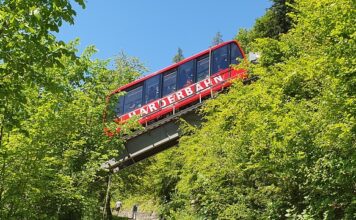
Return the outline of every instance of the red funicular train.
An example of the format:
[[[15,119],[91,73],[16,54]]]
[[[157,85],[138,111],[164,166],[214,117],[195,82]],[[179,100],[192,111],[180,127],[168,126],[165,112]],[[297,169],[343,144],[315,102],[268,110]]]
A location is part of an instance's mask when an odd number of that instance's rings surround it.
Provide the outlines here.
[[[125,92],[123,96],[118,97],[111,106],[114,106],[114,114],[111,116],[114,121],[119,124],[126,121],[135,115],[139,117],[139,123],[145,125],[192,104],[209,96],[211,92],[220,90],[231,85],[231,80],[237,78],[246,78],[246,70],[242,69],[235,69],[231,68],[231,64],[238,64],[238,58],[245,59],[245,55],[237,41],[229,41],[218,45],[183,60],[159,71],[146,76],[121,87],[111,93],[107,97],[107,107],[113,100],[113,96],[123,91]],[[114,134],[106,128],[105,133],[110,136]],[[105,123],[108,117],[105,112],[104,121]]]

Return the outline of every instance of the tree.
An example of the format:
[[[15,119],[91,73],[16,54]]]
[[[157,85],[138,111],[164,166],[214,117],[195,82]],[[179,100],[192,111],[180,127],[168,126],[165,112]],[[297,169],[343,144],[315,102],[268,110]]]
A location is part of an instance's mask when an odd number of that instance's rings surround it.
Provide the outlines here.
[[[204,121],[200,128],[188,128],[179,142],[179,148],[161,154],[146,178],[154,179],[157,184],[147,181],[146,187],[152,186],[162,211],[168,218],[183,213],[203,219],[353,219],[356,208],[354,201],[356,156],[355,147],[355,108],[354,43],[355,39],[354,12],[354,2],[350,0],[298,0],[292,7],[296,9],[292,16],[295,26],[286,33],[275,38],[258,38],[250,47],[261,52],[261,62],[256,65],[249,65],[250,71],[259,75],[261,80],[246,86],[239,82],[235,82],[228,92],[206,102],[202,110]]]
[[[292,21],[289,15],[293,10],[291,6],[294,2],[294,0],[273,0],[274,3],[264,16],[257,20],[254,29],[258,35],[258,37],[268,37],[276,39],[282,34],[287,33],[291,27]]]
[[[29,101],[27,92],[29,88],[36,89],[43,89],[56,92],[61,92],[57,83],[58,72],[51,74],[46,74],[47,68],[58,67],[62,67],[61,57],[70,57],[76,61],[75,51],[72,47],[67,47],[62,41],[58,41],[52,33],[54,31],[58,31],[63,22],[73,23],[75,14],[70,2],[66,0],[52,1],[10,1],[6,0],[1,2],[0,9],[0,31],[1,35],[0,44],[0,84],[1,88],[0,99],[0,149],[4,143],[4,137],[10,134],[12,129],[16,128],[27,133],[20,127],[21,121],[29,117],[26,106]],[[75,0],[83,7],[85,7],[83,0]],[[80,78],[84,75],[77,74],[75,78]]]
[[[64,68],[55,67],[47,69],[47,74],[57,74],[57,84],[63,92],[59,93],[54,93],[44,89],[34,89],[30,88],[25,91],[30,101],[26,107],[30,116],[21,122],[21,129],[27,133],[15,129],[11,130],[11,136],[5,138],[2,149],[3,156],[0,160],[2,167],[0,171],[1,183],[1,195],[0,212],[1,218],[45,218],[76,219],[91,216],[95,219],[100,217],[100,206],[104,205],[105,185],[105,178],[98,176],[99,166],[110,158],[117,156],[122,144],[121,139],[117,138],[109,140],[103,133],[102,121],[102,112],[105,107],[105,96],[115,88],[126,83],[126,79],[122,79],[122,74],[135,79],[142,70],[137,60],[124,55],[117,57],[117,70],[108,70],[106,66],[108,62],[100,61],[93,61],[89,58],[95,52],[94,48],[88,48],[75,62],[69,57],[61,57]],[[87,77],[76,80],[75,76],[79,73],[86,73]]]
[[[290,28],[291,30],[292,24],[292,20],[289,14],[293,12],[293,8],[292,5],[294,4],[295,0],[273,0],[274,3],[272,7],[271,8],[275,16],[274,15],[274,19],[278,22],[274,22],[279,25],[276,27],[271,27],[271,29],[273,28],[277,28],[279,29],[278,33],[280,34],[283,33],[287,33]],[[278,32],[276,31],[275,31],[276,33]]]
[[[176,185],[176,201],[192,199],[196,202],[194,211],[207,218],[276,219],[288,217],[295,219],[352,219],[356,208],[353,202],[355,163],[354,157],[355,129],[354,108],[349,104],[355,102],[354,80],[350,79],[352,72],[352,60],[356,58],[352,51],[352,43],[355,39],[352,14],[352,1],[344,0],[337,2],[331,0],[315,1],[300,0],[295,5],[297,13],[293,14],[296,27],[278,39],[257,39],[254,48],[261,52],[263,61],[260,65],[253,67],[252,72],[259,74],[262,79],[248,86],[236,83],[229,93],[220,95],[215,99],[208,101],[203,110],[206,121],[203,126],[191,135],[183,137],[180,141],[185,163],[181,171],[180,180]],[[190,204],[185,201],[183,210],[191,210]],[[204,160],[197,159],[200,155],[204,155]]]
[[[76,55],[78,40],[67,44],[57,40],[53,34],[65,22],[73,23],[75,13],[70,2],[66,0],[32,1],[5,1],[0,4],[0,111],[0,219],[71,219],[90,218],[95,219],[100,217],[100,207],[104,201],[100,198],[104,184],[98,173],[101,164],[110,158],[116,156],[122,144],[121,138],[109,139],[103,135],[102,120],[102,112],[105,106],[105,96],[115,88],[136,78],[143,71],[138,60],[123,55],[118,57],[115,70],[107,70],[108,61],[91,60],[96,48],[89,47],[80,55]],[[76,0],[83,8],[84,4],[82,0]]]
[[[0,20],[1,33],[0,50],[0,75],[2,91],[0,98],[0,114],[10,117],[3,121],[2,125],[6,127],[18,123],[16,116],[10,112],[12,108],[20,108],[26,99],[22,92],[27,85],[32,86],[35,84],[50,90],[55,82],[54,77],[45,73],[46,68],[56,66],[62,66],[59,59],[63,56],[70,56],[75,59],[74,51],[69,50],[62,41],[58,41],[52,33],[54,31],[58,32],[59,28],[64,21],[73,24],[75,12],[72,8],[70,1],[65,0],[53,1],[8,1],[6,0],[1,2],[0,9],[1,13]],[[85,7],[83,0],[75,0],[83,7]]]
[[[37,147],[36,141],[26,138],[35,132],[27,127],[26,123],[34,112],[41,111],[32,104],[39,102],[48,91],[58,94],[67,92],[59,79],[63,78],[63,63],[69,59],[75,62],[80,60],[75,56],[76,50],[71,46],[57,40],[52,32],[57,31],[64,21],[73,24],[75,13],[69,0],[51,1],[1,1],[0,10],[0,84],[1,88],[0,99],[0,202],[0,218],[35,218],[39,216],[28,213],[25,207],[21,208],[21,204],[27,204],[19,201],[20,195],[27,195],[26,201],[33,199],[32,194],[23,194],[29,184],[33,184],[32,193],[42,184],[31,178],[37,178],[35,171],[38,164],[33,150]],[[72,72],[67,76],[67,80],[77,82],[84,78],[84,71]],[[86,4],[81,0],[75,0],[84,8]],[[62,69],[62,71],[54,71],[54,69]],[[37,151],[38,155],[44,151]],[[10,175],[12,172],[17,175]],[[30,203],[28,207],[34,204]]]
[[[173,58],[173,62],[176,63],[177,63],[183,60],[184,58],[183,51],[179,46],[177,52],[177,53]]]
[[[217,32],[212,41],[212,46],[214,46],[219,44],[223,42],[222,36],[220,32]]]
[[[273,5],[267,10],[266,14],[256,20],[255,24],[251,30],[240,29],[238,33],[237,38],[242,45],[244,49],[247,54],[251,49],[251,45],[256,39],[261,38],[268,38],[279,39],[280,35],[287,33],[292,26],[293,22],[290,16],[294,9],[293,8],[294,0],[273,0]]]

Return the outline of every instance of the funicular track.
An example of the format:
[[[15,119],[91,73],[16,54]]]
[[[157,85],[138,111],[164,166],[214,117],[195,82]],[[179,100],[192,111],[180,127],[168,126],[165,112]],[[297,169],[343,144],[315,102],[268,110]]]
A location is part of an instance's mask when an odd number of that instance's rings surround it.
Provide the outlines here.
[[[190,124],[198,127],[202,123],[202,118],[197,111],[203,104],[205,100],[200,97],[199,100],[189,106],[179,110],[175,110],[169,115],[151,124],[146,124],[143,130],[136,131],[129,136],[125,136],[122,138],[126,141],[124,148],[120,153],[118,159],[112,159],[106,162],[103,167],[114,173],[124,168],[134,164],[178,144],[178,140],[181,133],[179,127],[180,119],[183,119]],[[214,98],[219,93],[226,91],[226,88],[217,91],[210,87],[210,94],[209,98]],[[254,81],[258,80],[258,75],[244,80],[242,84],[249,84]]]
[[[143,133],[147,132],[173,120],[176,120],[183,115],[195,110],[201,106],[202,106],[203,102],[199,102],[189,107],[179,111],[176,113],[170,115],[158,121],[145,126],[143,130],[140,130],[135,132],[129,136],[126,136],[122,138],[125,140],[129,140]]]
[[[202,119],[197,112],[197,109],[202,106],[204,102],[202,101],[178,111],[158,121],[148,125],[142,130],[137,131],[130,135],[123,138],[126,141],[124,150],[120,152],[120,156],[118,160],[113,159],[107,162],[107,166],[112,172],[116,172],[124,168],[134,164],[149,157],[173,146],[177,144],[180,135],[179,124],[180,123],[179,119],[183,119],[189,123],[196,126],[200,124]]]
[[[165,117],[153,123],[145,125],[143,130],[139,130],[134,132],[130,135],[122,137],[125,141],[124,148],[119,154],[120,155],[118,159],[112,159],[106,162],[103,166],[104,169],[108,169],[114,173],[122,169],[163,151],[178,144],[178,140],[181,133],[179,127],[180,119],[184,120],[188,123],[194,126],[200,126],[202,119],[197,111],[203,104],[206,99],[215,97],[219,93],[224,91],[226,89],[214,90],[214,86],[209,88],[200,92],[210,91],[210,95],[207,97],[203,97],[199,93],[199,100],[186,107],[179,109],[175,109],[173,104],[173,111]]]

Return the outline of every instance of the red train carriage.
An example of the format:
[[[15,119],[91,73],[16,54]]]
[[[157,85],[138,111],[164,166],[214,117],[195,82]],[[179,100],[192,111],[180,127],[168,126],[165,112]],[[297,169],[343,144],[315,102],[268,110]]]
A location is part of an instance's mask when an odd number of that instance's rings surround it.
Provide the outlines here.
[[[220,90],[231,85],[231,80],[237,78],[246,78],[246,70],[242,69],[235,70],[231,68],[231,64],[238,64],[238,58],[245,59],[245,55],[237,41],[230,41],[218,45],[183,60],[166,68],[132,82],[119,88],[111,93],[107,97],[107,107],[104,116],[104,124],[109,119],[113,119],[116,123],[121,123],[129,119],[136,114],[139,118],[139,122],[143,125],[146,125],[169,114],[177,111],[209,96],[211,92]],[[114,134],[106,128],[105,133],[110,136]],[[121,97],[117,94],[121,92],[126,92]],[[112,109],[108,109],[108,106],[112,106]],[[112,114],[106,114],[110,110]]]

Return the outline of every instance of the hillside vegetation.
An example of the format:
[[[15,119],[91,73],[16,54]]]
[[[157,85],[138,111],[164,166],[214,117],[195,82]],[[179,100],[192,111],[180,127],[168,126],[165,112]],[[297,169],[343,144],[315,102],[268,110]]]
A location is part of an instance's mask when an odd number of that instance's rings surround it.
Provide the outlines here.
[[[105,193],[105,182],[97,175],[102,163],[117,154],[117,149],[122,141],[118,139],[110,141],[103,135],[102,114],[105,104],[105,95],[119,86],[128,83],[142,74],[145,70],[138,60],[122,54],[117,57],[114,70],[107,70],[108,61],[92,60],[92,56],[95,52],[95,47],[88,47],[82,54],[78,55],[78,39],[67,44],[56,39],[54,34],[64,22],[73,23],[75,14],[71,4],[85,5],[82,0],[71,1],[63,0],[48,1],[6,0],[0,2],[0,219],[100,219]]]
[[[291,21],[290,29],[282,34],[267,36],[277,31],[264,29],[280,28],[270,24],[278,17],[278,0],[264,17],[260,18],[252,30],[241,30],[237,38],[244,42],[247,49],[260,52],[262,56],[258,65],[249,65],[249,71],[261,78],[247,87],[237,81],[227,94],[221,94],[215,99],[207,101],[201,112],[206,121],[200,128],[184,126],[185,135],[180,139],[178,147],[158,155],[153,159],[130,170],[121,175],[133,174],[139,168],[139,177],[133,178],[118,192],[118,196],[136,196],[138,201],[143,198],[154,198],[163,216],[174,219],[331,219],[356,219],[356,205],[356,151],[355,138],[356,130],[355,121],[356,105],[355,48],[355,2],[350,0],[297,0],[288,7],[289,14],[283,17]]]
[[[236,37],[247,51],[258,51],[262,55],[259,64],[243,64],[250,74],[259,76],[259,80],[249,85],[236,81],[228,92],[206,102],[200,112],[205,120],[201,127],[193,127],[182,121],[183,136],[178,146],[128,168],[112,176],[111,191],[106,198],[107,178],[100,172],[102,163],[117,155],[123,142],[120,137],[110,139],[103,134],[102,113],[105,106],[105,95],[118,87],[134,80],[146,71],[138,59],[121,54],[116,58],[114,71],[107,68],[109,61],[93,60],[94,47],[89,47],[80,55],[77,50],[78,40],[68,43],[60,42],[54,35],[65,21],[73,25],[75,13],[73,3],[85,8],[84,0],[43,0],[2,0],[0,6],[0,219],[109,219],[111,214],[103,215],[105,201],[111,200],[111,207],[116,200],[123,200],[123,208],[130,211],[133,203],[137,203],[140,210],[157,212],[165,219],[356,219],[356,126],[355,122],[356,104],[355,92],[356,88],[355,0],[273,0],[273,6],[259,19],[251,30],[240,30]]]

